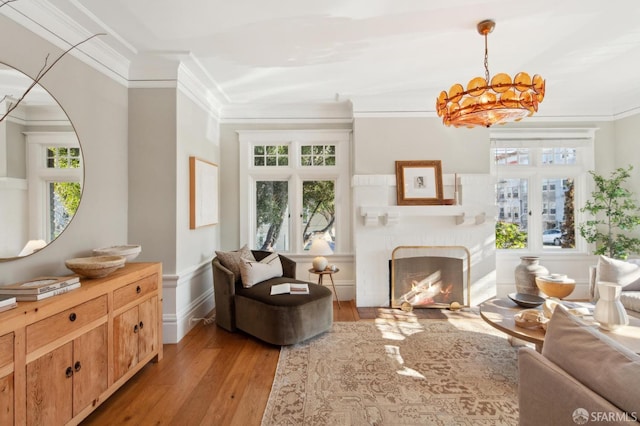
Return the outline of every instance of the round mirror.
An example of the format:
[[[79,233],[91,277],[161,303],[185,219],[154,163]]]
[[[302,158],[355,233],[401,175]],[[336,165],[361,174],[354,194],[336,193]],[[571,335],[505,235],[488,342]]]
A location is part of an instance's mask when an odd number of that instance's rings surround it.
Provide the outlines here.
[[[0,63],[0,118],[0,159],[0,262],[27,256],[45,247],[61,234],[71,221],[80,203],[84,175],[82,154],[78,138],[68,117],[56,100],[41,86],[28,76],[9,66]]]

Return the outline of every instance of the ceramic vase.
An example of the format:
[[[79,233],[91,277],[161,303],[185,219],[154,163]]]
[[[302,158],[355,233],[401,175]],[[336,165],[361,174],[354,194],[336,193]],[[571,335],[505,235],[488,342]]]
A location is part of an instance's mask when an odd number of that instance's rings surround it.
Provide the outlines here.
[[[539,264],[539,257],[535,256],[521,256],[521,263],[517,265],[514,272],[515,276],[516,289],[518,293],[530,294],[535,295],[540,295],[540,291],[535,282],[535,277],[538,276],[548,275],[549,272],[547,268]]]
[[[628,324],[629,320],[625,309],[620,300],[620,296],[622,287],[618,284],[610,282],[604,282],[601,281],[597,283],[599,295],[600,297],[595,306],[594,313],[594,319],[599,323],[600,327],[606,330],[613,330],[617,328]]]

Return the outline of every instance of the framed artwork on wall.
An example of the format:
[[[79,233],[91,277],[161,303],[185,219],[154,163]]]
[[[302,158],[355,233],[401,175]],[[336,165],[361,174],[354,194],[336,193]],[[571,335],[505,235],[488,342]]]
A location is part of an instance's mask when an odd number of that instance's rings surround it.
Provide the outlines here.
[[[441,160],[421,160],[419,161],[396,161],[397,205],[439,205],[443,203],[443,190]]]
[[[218,168],[217,164],[191,156],[189,159],[190,185],[190,229],[195,229],[203,226],[214,225],[218,223]]]

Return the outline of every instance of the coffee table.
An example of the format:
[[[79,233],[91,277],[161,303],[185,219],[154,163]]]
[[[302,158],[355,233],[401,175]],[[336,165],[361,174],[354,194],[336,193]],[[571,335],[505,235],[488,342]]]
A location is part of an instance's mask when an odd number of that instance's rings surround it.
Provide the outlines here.
[[[514,315],[524,309],[508,298],[495,298],[482,303],[479,307],[481,317],[490,325],[512,337],[534,344],[538,352],[541,352],[544,341],[545,331],[539,328],[531,329],[520,327],[515,324]],[[640,354],[640,318],[629,315],[629,325],[620,328],[613,331],[600,330],[609,337],[626,347]],[[588,324],[592,324],[594,328],[598,327],[592,316],[585,316],[581,319]],[[595,305],[585,302],[569,302],[591,308]]]

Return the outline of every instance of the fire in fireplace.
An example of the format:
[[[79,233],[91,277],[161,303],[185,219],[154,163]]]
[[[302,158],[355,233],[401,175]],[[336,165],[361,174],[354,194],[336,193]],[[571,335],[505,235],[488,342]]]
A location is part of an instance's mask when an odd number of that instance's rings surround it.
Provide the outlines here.
[[[404,307],[408,305],[418,308],[438,308],[449,307],[451,303],[456,302],[463,306],[470,306],[470,254],[467,248],[462,246],[400,246],[393,250],[390,262],[390,294],[392,307]]]

